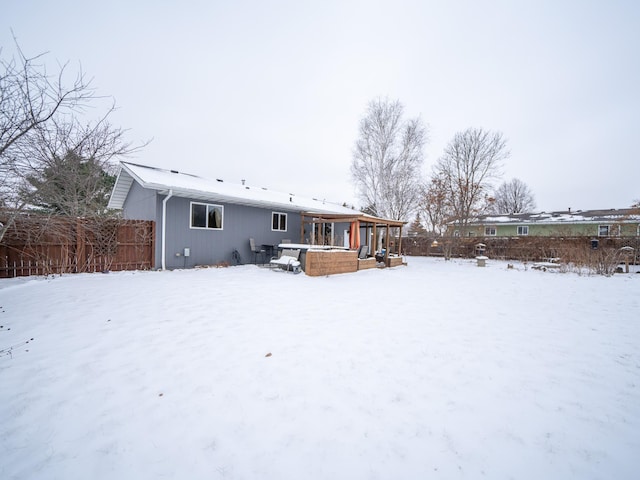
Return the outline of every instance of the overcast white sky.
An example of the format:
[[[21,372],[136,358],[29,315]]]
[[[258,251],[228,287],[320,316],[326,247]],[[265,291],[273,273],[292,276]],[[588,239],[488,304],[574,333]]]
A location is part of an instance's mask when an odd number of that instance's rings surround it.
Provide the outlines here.
[[[624,208],[640,197],[640,1],[546,1],[313,1],[68,1],[4,0],[0,17],[0,42],[4,57],[13,52],[12,28],[23,50],[31,56],[46,51],[52,69],[56,61],[81,65],[101,94],[114,96],[119,107],[112,123],[128,129],[131,141],[154,140],[131,161],[234,182],[246,179],[248,184],[358,205],[349,174],[352,150],[367,103],[378,95],[402,101],[407,116],[420,116],[431,129],[424,169],[425,177],[454,134],[471,126],[504,132],[512,155],[504,168],[504,180],[518,177],[532,188],[540,210]]]

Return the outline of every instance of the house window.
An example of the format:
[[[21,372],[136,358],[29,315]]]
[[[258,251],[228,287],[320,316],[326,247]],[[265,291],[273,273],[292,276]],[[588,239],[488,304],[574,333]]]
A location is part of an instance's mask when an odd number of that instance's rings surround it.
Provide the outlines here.
[[[615,226],[607,225],[599,225],[598,228],[598,236],[602,237],[615,236],[619,236],[620,234],[620,225],[613,225]]]
[[[494,226],[487,226],[489,227],[485,227],[485,236],[496,236],[496,227]]]
[[[272,212],[272,231],[287,231],[287,213]]]
[[[223,228],[223,206],[218,205],[206,204],[191,202],[191,228],[217,229],[220,230]]]
[[[521,236],[528,235],[529,233],[529,231],[528,226],[518,226],[517,229],[517,235]]]

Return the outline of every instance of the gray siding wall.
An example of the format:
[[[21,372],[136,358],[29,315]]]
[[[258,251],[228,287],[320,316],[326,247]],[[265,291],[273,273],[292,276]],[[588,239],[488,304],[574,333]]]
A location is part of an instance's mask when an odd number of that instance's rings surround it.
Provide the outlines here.
[[[296,211],[267,209],[223,203],[208,202],[173,196],[167,202],[166,255],[165,263],[167,268],[189,268],[198,265],[211,265],[223,262],[233,263],[232,253],[235,249],[239,252],[242,263],[253,263],[254,257],[250,250],[249,237],[255,238],[256,245],[278,245],[285,238],[294,243],[300,243],[301,223],[300,213]],[[134,181],[124,205],[123,214],[125,219],[152,220],[156,222],[156,237],[155,268],[162,268],[162,202],[166,197],[151,190],[144,189]],[[224,209],[222,230],[191,228],[191,201],[198,203],[220,204]],[[272,212],[287,213],[287,231],[272,231]],[[349,229],[349,223],[334,223],[334,239],[337,245],[343,245],[344,231]],[[304,243],[310,243],[311,231],[308,225],[304,235]],[[185,247],[191,252],[188,257],[183,256]]]
[[[148,220],[156,222],[155,257],[155,263],[154,268],[161,268],[161,239],[162,217],[162,202],[164,196],[159,195],[153,190],[144,189],[138,183],[134,181],[123,206],[123,218],[133,220]]]
[[[125,219],[138,220],[148,220],[157,221],[156,215],[157,213],[157,198],[158,196],[155,191],[142,188],[138,183],[134,181],[128,194],[123,207],[123,216]]]
[[[281,243],[283,239],[289,239],[293,242],[299,242],[301,220],[299,212],[275,210],[287,214],[287,231],[272,231],[272,210],[222,203],[209,203],[224,206],[223,230],[205,229],[195,229],[190,227],[191,200],[186,198],[172,197],[167,203],[166,268],[186,268],[198,265],[210,265],[222,262],[232,263],[232,251],[237,250],[240,254],[242,263],[253,263],[253,258],[249,244],[249,237],[254,238],[257,245],[267,244],[274,245]],[[156,226],[158,251],[156,263],[157,267],[161,267],[161,244],[162,226],[160,217]],[[158,211],[161,218],[163,196],[158,196]],[[184,257],[184,248],[190,248],[190,257]],[[208,203],[201,201],[194,201],[198,203]]]

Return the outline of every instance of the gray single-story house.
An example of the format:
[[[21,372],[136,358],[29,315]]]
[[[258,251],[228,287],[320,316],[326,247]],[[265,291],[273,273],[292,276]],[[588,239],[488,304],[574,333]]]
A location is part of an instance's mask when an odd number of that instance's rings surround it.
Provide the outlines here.
[[[268,249],[284,242],[326,245],[349,246],[354,221],[363,237],[372,237],[371,228],[362,226],[359,221],[371,221],[374,230],[378,225],[402,226],[404,222],[386,222],[345,206],[315,199],[303,198],[291,193],[283,193],[246,185],[207,179],[173,170],[167,170],[121,161],[120,169],[108,204],[108,208],[121,210],[125,219],[155,221],[155,268],[187,268],[199,265],[253,263],[255,256],[250,247],[250,238],[254,239],[256,246]]]

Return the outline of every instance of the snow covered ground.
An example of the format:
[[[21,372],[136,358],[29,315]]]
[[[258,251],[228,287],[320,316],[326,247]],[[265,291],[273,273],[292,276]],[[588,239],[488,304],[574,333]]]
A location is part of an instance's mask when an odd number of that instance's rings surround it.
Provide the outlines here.
[[[489,260],[485,269],[472,262],[409,257],[409,266],[316,278],[248,266],[168,272],[132,272],[72,275],[50,278],[0,280],[0,479],[418,479],[636,479],[640,468],[640,274],[605,277],[536,271]]]

